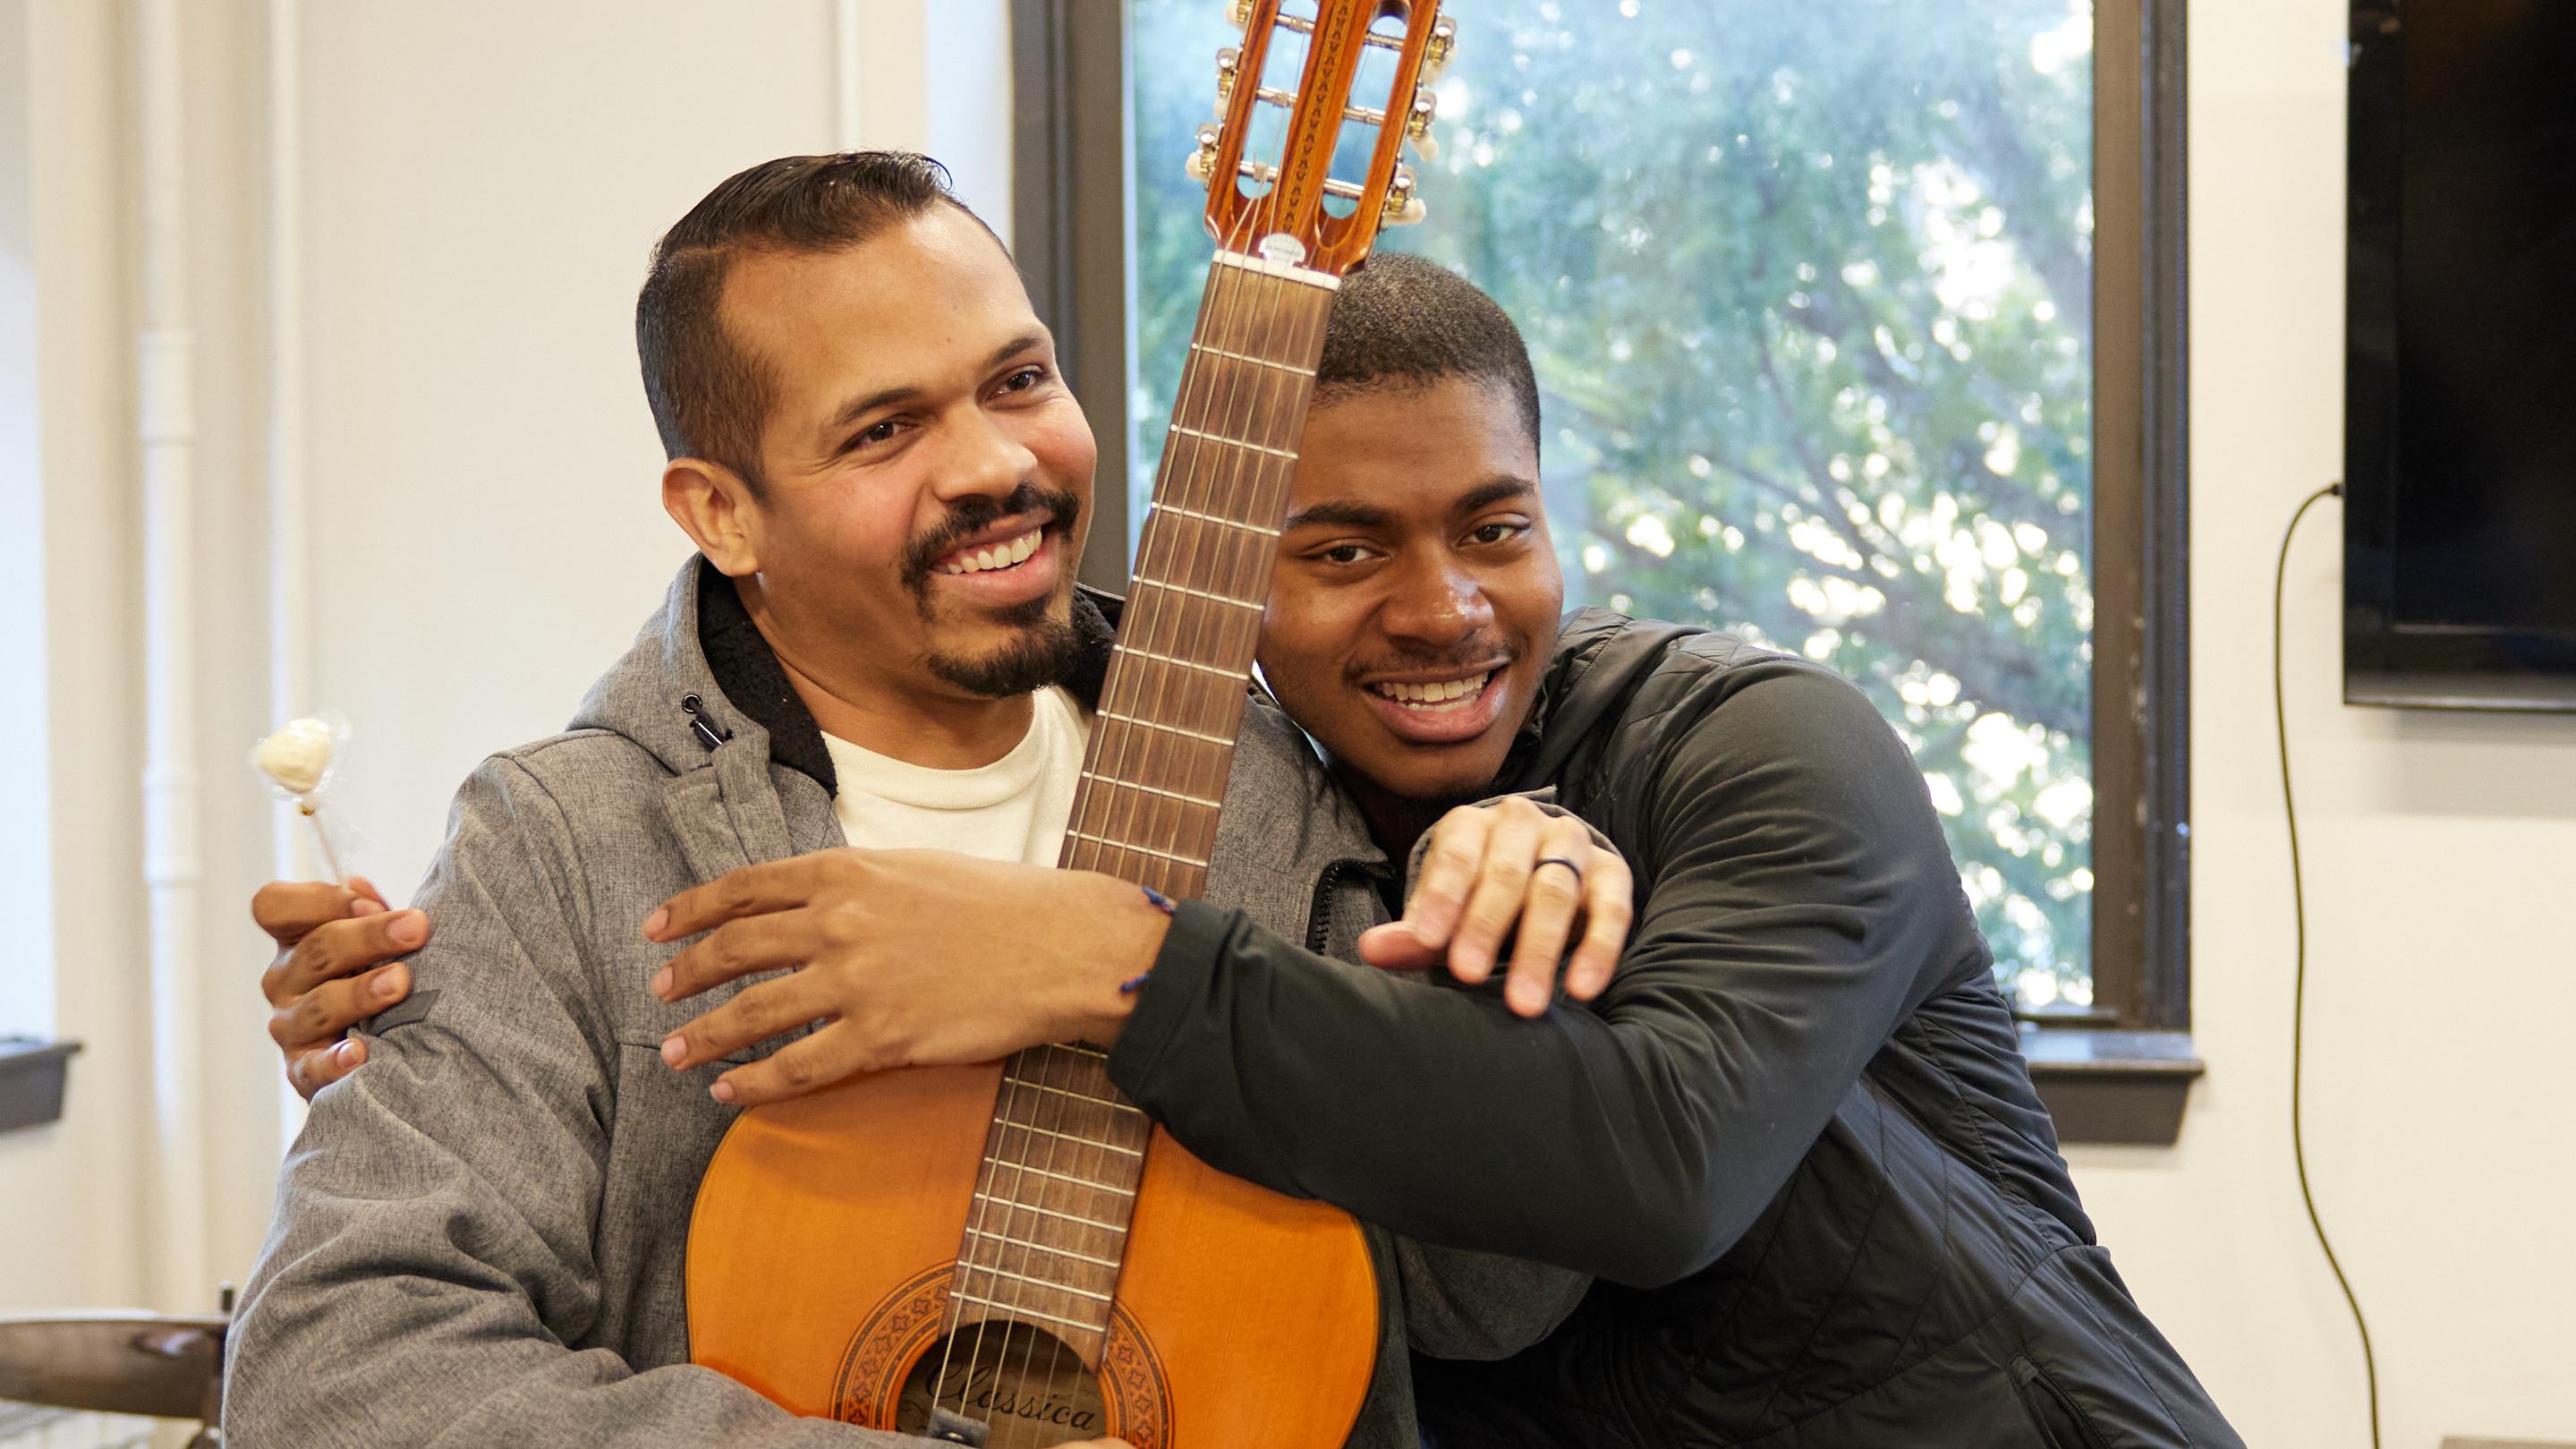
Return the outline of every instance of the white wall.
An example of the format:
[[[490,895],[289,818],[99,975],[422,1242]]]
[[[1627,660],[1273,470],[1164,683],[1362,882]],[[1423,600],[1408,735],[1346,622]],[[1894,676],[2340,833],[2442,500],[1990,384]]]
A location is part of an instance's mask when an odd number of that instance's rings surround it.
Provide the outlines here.
[[[35,330],[37,302],[29,65],[30,20],[26,0],[0,0],[0,514],[40,523],[0,534],[0,618],[16,623],[0,630],[0,679],[33,680],[43,670],[43,514],[36,382],[40,372]],[[41,828],[47,809],[46,779],[40,770],[0,773],[0,819],[39,823],[0,840],[0,915],[17,923],[20,948],[0,959],[0,1035],[46,1036],[53,1025],[49,852]],[[43,758],[43,724],[39,718],[26,757]]]
[[[50,820],[19,820],[49,854],[51,915],[64,929],[30,943],[53,978],[46,1030],[87,1044],[74,1063],[65,1119],[54,1126],[0,1136],[0,1243],[7,1244],[0,1305],[130,1301],[140,1296],[144,1269],[140,1200],[144,1070],[139,798],[135,749],[140,738],[139,633],[130,333],[119,324],[127,298],[119,190],[123,172],[120,14],[109,7],[31,0],[7,16],[25,46],[30,244],[36,272],[37,436],[43,503],[21,522],[40,531],[44,558],[42,607],[24,621],[20,648],[42,645],[28,677],[27,713],[41,718],[48,749],[40,768],[57,809]]]
[[[652,240],[719,179],[762,158],[851,144],[924,146],[953,163],[964,195],[1007,229],[1010,106],[1004,0],[893,0],[718,5],[698,0],[460,0],[435,6],[279,0],[187,0],[185,26],[187,273],[197,349],[193,638],[200,700],[191,758],[201,786],[198,1082],[178,1113],[206,1159],[202,1177],[172,1183],[153,1169],[141,867],[142,607],[134,373],[139,230],[135,12],[87,0],[0,0],[0,77],[24,60],[26,119],[0,118],[0,321],[9,318],[19,230],[33,231],[44,574],[0,570],[0,591],[43,586],[47,631],[0,640],[46,670],[48,711],[18,724],[21,749],[51,732],[50,771],[0,786],[0,809],[51,793],[54,950],[41,949],[42,912],[12,913],[13,939],[49,982],[0,981],[0,1020],[83,1040],[64,1124],[0,1138],[0,1310],[126,1302],[197,1309],[254,1260],[282,1147],[278,1072],[253,983],[268,954],[246,917],[248,891],[272,872],[274,807],[246,769],[248,745],[273,722],[272,681],[281,666],[358,727],[340,810],[367,838],[359,860],[400,900],[427,864],[452,789],[483,753],[555,730],[652,609],[688,546],[657,506],[660,458],[633,360],[632,302]],[[269,485],[278,467],[309,509],[303,557],[272,556]],[[267,605],[275,567],[302,586],[301,649],[274,651]],[[283,176],[300,202],[273,233],[268,199]],[[301,249],[302,268],[271,276],[279,240]],[[0,490],[18,436],[0,415]]]
[[[718,180],[752,161],[832,144],[833,32],[826,7],[597,4],[305,7],[304,322],[309,373],[304,421],[311,514],[312,697],[354,722],[345,816],[370,838],[361,867],[400,893],[420,876],[453,788],[490,749],[560,729],[589,681],[626,646],[689,546],[658,506],[659,447],[643,404],[632,340],[633,301],[652,241]]]
[[[2339,702],[2340,504],[2314,509],[2290,565],[2287,679],[2310,907],[2308,1145],[2318,1203],[2370,1319],[2379,1358],[2387,1445],[2429,1449],[2446,1433],[2576,1441],[2566,1366],[2576,1344],[2576,1109],[2563,1062],[2576,1011],[2576,944],[2564,911],[2576,873],[2576,718],[2500,718],[2344,708]],[[2281,531],[2302,496],[2341,474],[2345,0],[2210,0],[2190,6],[2194,1022],[2208,1067],[2175,1150],[2074,1150],[2080,1187],[2130,1283],[2254,1444],[2367,1444],[2361,1364],[2352,1326],[2304,1224],[2291,1165],[2287,1112],[2294,937],[2270,702],[2270,588]]]

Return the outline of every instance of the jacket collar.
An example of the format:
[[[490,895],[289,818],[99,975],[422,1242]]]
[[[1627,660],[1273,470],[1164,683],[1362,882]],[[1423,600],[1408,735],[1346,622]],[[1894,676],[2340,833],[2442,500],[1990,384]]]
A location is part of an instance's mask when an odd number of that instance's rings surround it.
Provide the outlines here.
[[[1540,684],[1539,696],[1497,775],[1497,790],[1524,791],[1559,780],[1572,757],[1607,723],[1623,715],[1629,701],[1677,639],[1704,631],[1692,626],[1637,619],[1596,607],[1586,607],[1566,617]]]

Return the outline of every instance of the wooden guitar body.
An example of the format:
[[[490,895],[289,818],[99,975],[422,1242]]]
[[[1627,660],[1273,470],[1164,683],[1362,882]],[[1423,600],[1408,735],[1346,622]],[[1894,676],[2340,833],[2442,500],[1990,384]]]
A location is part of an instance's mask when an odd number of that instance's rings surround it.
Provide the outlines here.
[[[971,1219],[1001,1068],[989,1066],[891,1072],[743,1114],[718,1148],[691,1220],[687,1301],[692,1360],[742,1380],[791,1412],[927,1433],[928,1394],[903,1387],[934,1367],[949,1318],[961,1238]],[[1366,1243],[1352,1219],[1320,1204],[1276,1195],[1207,1168],[1157,1129],[1153,1134],[1105,1342],[1071,1330],[1048,1342],[1026,1320],[990,1331],[1023,1335],[1024,1374],[980,1374],[960,1386],[975,1417],[990,1417],[990,1449],[1122,1436],[1142,1449],[1329,1449],[1345,1439],[1371,1382],[1375,1350],[1378,1295]],[[964,1339],[989,1317],[971,1306],[957,1318]]]

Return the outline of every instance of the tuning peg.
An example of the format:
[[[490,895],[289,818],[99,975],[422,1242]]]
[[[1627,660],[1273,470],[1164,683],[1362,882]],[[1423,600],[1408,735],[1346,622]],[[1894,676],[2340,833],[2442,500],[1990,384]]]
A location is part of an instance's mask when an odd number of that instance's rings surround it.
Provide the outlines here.
[[[1222,134],[1218,125],[1201,125],[1198,131],[1196,148],[1185,163],[1185,173],[1193,180],[1203,185],[1209,184],[1216,167]]]
[[[1381,225],[1391,227],[1418,223],[1424,219],[1426,212],[1425,204],[1415,195],[1416,179],[1410,167],[1398,166],[1382,208]]]
[[[1249,26],[1255,0],[1232,0],[1229,9],[1229,18],[1232,25],[1239,31]]]
[[[1446,69],[1453,57],[1455,45],[1455,23],[1446,17],[1435,21],[1426,44],[1422,74],[1425,80],[1437,80]]]
[[[1227,111],[1232,91],[1237,83],[1240,67],[1240,51],[1234,47],[1224,47],[1217,52],[1217,112],[1222,117]]]
[[[1436,161],[1441,149],[1431,129],[1437,110],[1437,99],[1431,92],[1417,87],[1406,122],[1406,135],[1420,156],[1425,162]]]

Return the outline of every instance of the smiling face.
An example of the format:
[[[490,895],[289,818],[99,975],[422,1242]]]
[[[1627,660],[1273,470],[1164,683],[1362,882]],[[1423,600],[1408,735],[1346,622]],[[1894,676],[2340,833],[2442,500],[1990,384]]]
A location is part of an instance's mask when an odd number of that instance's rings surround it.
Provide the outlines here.
[[[770,372],[771,399],[760,437],[761,486],[730,488],[739,546],[708,553],[727,574],[749,579],[745,597],[790,671],[848,699],[852,689],[991,699],[1020,694],[1061,677],[1073,660],[1070,604],[1097,454],[1085,417],[1057,373],[1053,345],[1006,254],[991,235],[957,207],[939,203],[857,245],[821,253],[763,249],[738,258],[727,275],[720,314],[730,339]]]
[[[1319,402],[1309,414],[1259,655],[1263,675],[1289,713],[1314,737],[1375,818],[1388,800],[1425,803],[1473,797],[1488,787],[1530,709],[1557,630],[1564,585],[1547,533],[1528,422],[1509,391],[1479,379],[1452,375],[1424,385],[1367,390]]]

